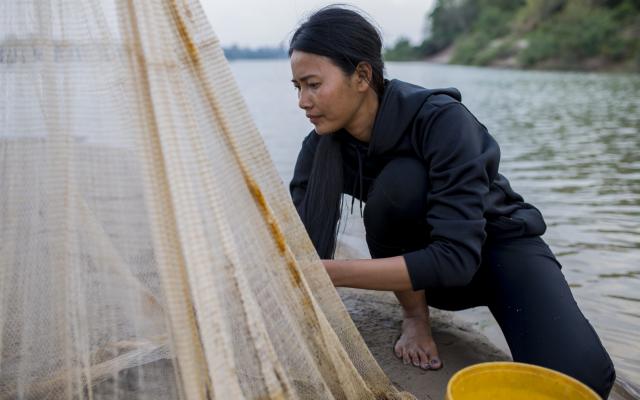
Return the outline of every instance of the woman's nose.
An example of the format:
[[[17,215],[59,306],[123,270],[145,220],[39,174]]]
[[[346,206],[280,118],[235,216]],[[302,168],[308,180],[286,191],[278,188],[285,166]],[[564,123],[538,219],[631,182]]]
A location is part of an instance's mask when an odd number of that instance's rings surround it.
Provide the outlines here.
[[[309,96],[305,94],[305,91],[301,90],[298,95],[299,99],[298,100],[298,104],[301,109],[306,109],[304,110],[311,108],[312,105],[310,101]]]

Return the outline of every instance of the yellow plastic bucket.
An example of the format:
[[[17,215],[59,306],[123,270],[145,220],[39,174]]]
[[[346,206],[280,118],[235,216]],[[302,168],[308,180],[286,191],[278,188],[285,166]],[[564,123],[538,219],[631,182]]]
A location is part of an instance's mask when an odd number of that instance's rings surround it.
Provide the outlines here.
[[[545,368],[528,364],[509,362],[488,362],[471,366],[458,371],[448,382],[446,400],[516,400],[520,399],[535,400],[600,400],[599,396],[590,388],[573,378],[559,372]]]

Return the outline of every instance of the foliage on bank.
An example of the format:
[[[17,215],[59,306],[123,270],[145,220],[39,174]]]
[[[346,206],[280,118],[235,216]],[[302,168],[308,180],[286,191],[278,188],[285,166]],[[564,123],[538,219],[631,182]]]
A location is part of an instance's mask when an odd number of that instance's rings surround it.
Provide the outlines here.
[[[521,68],[588,69],[640,71],[640,0],[437,0],[435,8],[427,17],[428,36],[419,46],[413,46],[405,39],[400,40],[384,54],[387,60],[414,60],[427,59],[443,52],[450,52],[449,62],[453,63],[475,65],[492,65]]]

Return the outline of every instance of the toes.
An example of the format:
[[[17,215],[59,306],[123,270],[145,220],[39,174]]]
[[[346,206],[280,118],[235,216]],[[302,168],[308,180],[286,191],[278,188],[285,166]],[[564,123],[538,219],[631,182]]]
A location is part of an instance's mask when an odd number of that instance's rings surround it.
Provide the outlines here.
[[[408,352],[404,350],[403,349],[402,356],[403,362],[405,365],[409,365],[411,362],[410,356]]]
[[[402,349],[400,345],[396,343],[396,344],[394,347],[394,353],[397,358],[403,358]]]
[[[434,342],[434,344],[429,353],[429,359],[430,367],[432,370],[436,370],[442,368],[443,364],[439,357],[439,355],[437,349]]]
[[[400,337],[393,346],[393,351],[396,357],[402,360],[405,365],[411,365],[426,370],[438,370],[442,368],[443,364],[439,357],[436,345],[432,340],[425,343],[415,345],[412,343],[408,343]]]
[[[432,357],[429,363],[430,367],[430,369],[435,370],[441,369],[443,365],[440,359],[436,356],[437,357]]]
[[[425,370],[429,370],[431,367],[429,358],[426,352],[421,351],[420,353],[419,351],[420,363],[419,367]]]
[[[414,351],[410,351],[409,354],[411,361],[414,366],[419,367],[421,364],[421,362],[417,352]]]

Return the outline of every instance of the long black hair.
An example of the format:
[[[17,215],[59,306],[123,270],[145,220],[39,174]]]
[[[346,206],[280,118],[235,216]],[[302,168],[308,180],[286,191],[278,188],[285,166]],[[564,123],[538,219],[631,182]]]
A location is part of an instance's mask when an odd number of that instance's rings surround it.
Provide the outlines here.
[[[366,63],[371,66],[372,76],[369,84],[380,98],[384,89],[384,63],[382,59],[382,42],[379,31],[365,18],[359,13],[342,5],[332,5],[323,8],[313,14],[297,28],[291,39],[288,54],[292,55],[293,51],[300,51],[327,57],[348,76],[352,75],[360,63]],[[342,212],[343,172],[341,146],[339,138],[334,134],[321,136],[317,146],[304,198],[298,209],[301,218],[317,251],[321,258],[333,258],[336,246],[338,223]]]

